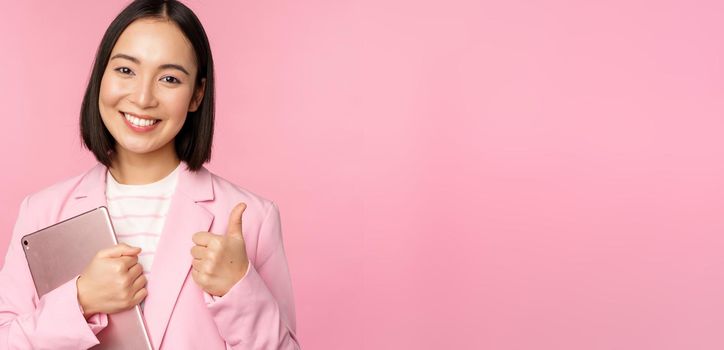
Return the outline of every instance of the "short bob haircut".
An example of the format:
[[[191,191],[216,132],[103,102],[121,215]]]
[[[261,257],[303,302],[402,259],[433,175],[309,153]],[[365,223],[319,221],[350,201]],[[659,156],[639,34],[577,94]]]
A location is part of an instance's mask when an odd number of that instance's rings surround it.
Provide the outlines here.
[[[188,112],[184,125],[174,139],[176,153],[179,159],[187,163],[187,168],[192,171],[197,171],[210,160],[213,136],[215,108],[214,97],[214,73],[212,56],[208,39],[204,29],[198,18],[190,9],[180,2],[171,0],[136,0],[127,6],[112,22],[106,31],[98,48],[91,74],[84,96],[80,113],[80,131],[84,147],[91,151],[99,162],[109,167],[115,154],[115,140],[103,123],[98,104],[101,81],[108,64],[109,57],[116,42],[126,27],[136,20],[144,18],[153,18],[169,20],[175,23],[191,43],[195,52],[198,69],[193,92],[197,89],[204,78],[206,79],[204,95],[198,109],[194,112]]]

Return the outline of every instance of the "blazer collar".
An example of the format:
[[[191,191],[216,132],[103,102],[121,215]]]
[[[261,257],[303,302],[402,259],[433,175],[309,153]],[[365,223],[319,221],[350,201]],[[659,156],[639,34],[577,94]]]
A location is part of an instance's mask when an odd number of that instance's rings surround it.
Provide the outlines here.
[[[176,190],[196,202],[214,200],[214,195],[213,186],[210,172],[203,165],[197,172],[188,171],[187,163],[182,163]],[[99,201],[102,199],[103,205],[105,205],[105,187],[108,167],[98,162],[94,167],[89,170],[82,178],[73,195],[74,199],[89,198]]]

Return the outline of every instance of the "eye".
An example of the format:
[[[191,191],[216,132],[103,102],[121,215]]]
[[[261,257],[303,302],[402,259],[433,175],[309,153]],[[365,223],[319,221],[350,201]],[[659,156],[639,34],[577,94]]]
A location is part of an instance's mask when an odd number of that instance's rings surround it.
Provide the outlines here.
[[[166,76],[161,79],[165,82],[166,82],[174,84],[179,84],[182,82],[176,78],[172,76]]]
[[[126,67],[120,67],[113,70],[120,72],[122,74],[127,75],[133,72],[128,68]]]

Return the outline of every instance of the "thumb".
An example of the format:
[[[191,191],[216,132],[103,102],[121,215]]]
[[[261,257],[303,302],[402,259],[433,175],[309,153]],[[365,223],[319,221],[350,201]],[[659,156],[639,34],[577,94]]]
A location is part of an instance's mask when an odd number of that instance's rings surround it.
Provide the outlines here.
[[[229,236],[240,238],[243,238],[242,231],[242,217],[243,213],[247,207],[245,203],[241,202],[235,206],[231,212],[226,234]]]
[[[99,253],[102,257],[107,257],[109,258],[125,256],[132,256],[137,255],[141,252],[141,248],[137,247],[130,246],[124,243],[120,243],[108,249],[101,250]]]

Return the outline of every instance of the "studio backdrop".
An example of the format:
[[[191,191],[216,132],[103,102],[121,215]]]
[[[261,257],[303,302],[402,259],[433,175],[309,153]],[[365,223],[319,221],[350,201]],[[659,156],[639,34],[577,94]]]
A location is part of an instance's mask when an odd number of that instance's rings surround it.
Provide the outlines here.
[[[247,1],[187,0],[207,30],[216,65],[217,97],[216,134],[210,170],[278,204],[295,295],[299,341],[305,349],[646,349],[724,349],[724,29],[724,1],[566,1],[442,1],[370,0]],[[79,146],[78,113],[96,49],[106,27],[127,1],[3,1],[0,13],[0,101],[4,114],[0,131],[0,265],[9,243],[20,202],[26,195],[83,172],[96,163],[91,154]]]

